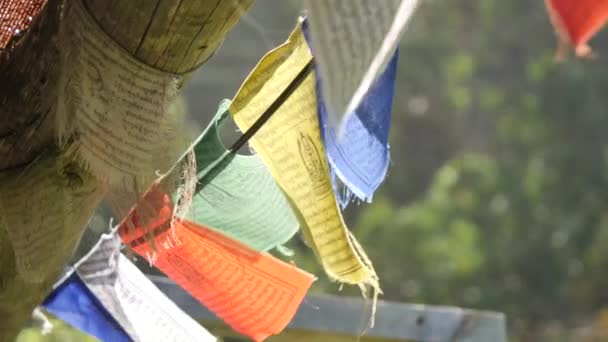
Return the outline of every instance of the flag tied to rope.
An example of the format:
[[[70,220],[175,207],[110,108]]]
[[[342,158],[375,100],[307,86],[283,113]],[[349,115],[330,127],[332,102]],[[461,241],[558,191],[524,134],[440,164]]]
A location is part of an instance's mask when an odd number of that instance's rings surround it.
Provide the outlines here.
[[[196,156],[198,187],[197,191],[192,199],[190,212],[186,215],[187,219],[223,233],[258,251],[266,251],[284,244],[297,232],[299,224],[285,197],[260,158],[256,155],[246,156],[228,152],[220,140],[218,130],[225,121],[231,119],[228,111],[231,101],[225,100],[220,105],[217,113],[207,128],[194,144],[194,152]]]
[[[152,256],[154,265],[224,321],[236,331],[257,341],[261,341],[271,335],[280,333],[291,320],[309,288],[314,280],[313,276],[273,257],[269,254],[256,251],[237,241],[226,236],[221,233],[190,221],[175,220],[171,228],[172,203],[170,196],[160,191],[158,187],[152,187],[146,194],[147,202],[156,204],[157,218],[145,227],[139,226],[137,208],[134,208],[128,218],[120,224],[118,229],[124,243],[128,245],[139,255]],[[146,234],[152,235],[154,240],[150,244]]]
[[[104,341],[174,341],[211,342],[217,339],[169,300],[127,257],[120,253],[120,240],[117,234],[103,234],[89,252],[68,269],[65,276],[45,302],[45,306],[49,311],[73,326]],[[94,235],[87,229],[87,235]]]
[[[566,46],[572,46],[575,50],[576,55],[580,57],[592,57],[592,50],[588,44],[589,40],[604,26],[608,18],[608,0],[544,0],[553,26],[557,33],[560,44],[556,55],[558,60],[565,60]]]
[[[132,341],[119,324],[95,297],[75,272],[53,291],[49,297],[44,301],[43,306],[48,311],[72,326],[97,338],[103,341],[108,341],[127,342]]]
[[[371,202],[373,194],[385,178],[390,160],[388,141],[395,83],[397,71],[398,51],[396,51],[380,76],[373,84],[358,106],[355,112],[345,118],[343,137],[338,137],[337,130],[329,121],[327,106],[322,96],[323,81],[317,69],[316,88],[319,123],[329,165],[335,192],[342,207],[346,206],[354,196],[363,201]],[[305,20],[302,25],[307,41],[311,42],[308,20]],[[315,50],[311,52],[315,57]]]

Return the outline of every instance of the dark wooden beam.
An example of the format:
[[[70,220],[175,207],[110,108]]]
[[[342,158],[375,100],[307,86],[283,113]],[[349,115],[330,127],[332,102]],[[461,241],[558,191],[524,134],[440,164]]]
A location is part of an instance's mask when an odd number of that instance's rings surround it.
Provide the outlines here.
[[[371,302],[358,298],[321,295],[308,295],[302,304],[293,320],[281,336],[269,338],[269,342],[326,341],[331,342],[354,341],[358,338],[363,342],[413,341],[426,342],[430,341],[507,342],[505,316],[499,313],[473,310],[451,307],[432,306],[379,301],[374,328],[366,330],[364,335],[360,336],[367,326],[371,306]],[[218,318],[173,282],[164,277],[149,276],[162,291],[188,314],[221,337],[239,337]]]

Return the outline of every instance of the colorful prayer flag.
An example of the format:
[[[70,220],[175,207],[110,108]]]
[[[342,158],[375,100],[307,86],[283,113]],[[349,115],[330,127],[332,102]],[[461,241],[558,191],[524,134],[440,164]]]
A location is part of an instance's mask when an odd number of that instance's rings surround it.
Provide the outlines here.
[[[323,81],[323,90],[321,95],[326,103],[329,124],[337,128],[339,138],[345,131],[346,117],[353,115],[361,102],[376,80],[384,70],[394,54],[405,28],[417,5],[418,0],[384,0],[380,1],[360,0],[304,0],[308,13],[307,17],[310,23],[310,41],[315,54],[315,59],[318,75]]]
[[[318,123],[314,75],[310,74],[277,110],[274,114],[248,142],[267,166],[297,212],[304,235],[319,258],[327,274],[334,280],[350,284],[369,285],[379,291],[378,278],[365,253],[348,230],[344,222],[333,192]],[[267,53],[261,60],[242,85],[235,97],[230,108],[238,127],[243,131],[249,129],[301,72],[307,68],[312,59],[299,22],[287,42]]]
[[[51,294],[43,303],[45,309],[72,326],[95,337],[103,341],[129,342],[132,341],[122,328],[90,291],[77,274],[73,273],[60,285]]]
[[[316,88],[319,122],[335,191],[341,206],[345,207],[351,200],[353,196],[370,203],[374,193],[384,179],[388,169],[390,159],[388,142],[393,98],[397,71],[398,51],[396,51],[385,69],[369,90],[353,114],[345,118],[345,129],[342,137],[338,137],[336,128],[330,123],[326,105],[322,95],[323,81],[317,71],[316,76]],[[307,41],[311,41],[307,19],[302,24]],[[316,51],[312,51],[313,57]]]
[[[544,0],[552,23],[558,35],[560,44],[556,56],[559,61],[565,59],[566,47],[569,45],[573,47],[577,56],[582,57],[590,57],[592,54],[592,50],[587,43],[605,24],[608,19],[608,0]]]
[[[157,198],[146,202],[161,204],[156,208],[159,215],[155,226],[137,227],[137,207],[133,210],[130,216],[119,227],[122,239],[138,254],[144,256],[153,256],[153,264],[164,273],[223,320],[236,331],[249,337],[256,341],[262,341],[271,335],[280,333],[287,325],[295,314],[308,289],[314,280],[313,276],[273,257],[269,254],[256,251],[216,231],[189,221],[175,221],[171,230],[171,204],[169,196],[160,192],[157,188],[153,188],[144,196]],[[154,244],[147,243],[146,231],[154,234]],[[151,249],[155,244],[156,250]]]
[[[225,99],[220,105],[217,113],[207,128],[194,144],[194,151],[196,156],[197,176],[199,188],[192,200],[187,219],[204,225],[212,229],[217,230],[259,251],[266,251],[285,243],[297,232],[299,224],[288,202],[262,161],[256,154],[247,156],[228,152],[220,140],[218,130],[227,119],[231,120],[228,110],[231,102]]]
[[[82,330],[105,341],[113,341],[117,333],[128,341],[170,341],[213,342],[217,339],[180,309],[169,299],[126,257],[120,251],[120,239],[116,233],[97,235],[89,228],[85,233],[84,245],[88,245],[89,252],[79,258],[67,271],[65,275],[47,301],[50,305],[51,311],[69,323]],[[82,301],[89,302],[92,307],[85,311],[79,307]],[[80,245],[78,250],[83,250],[88,247]]]
[[[76,271],[78,275],[103,306],[116,320],[134,341],[154,341],[213,342],[217,339],[180,309],[155,286],[127,257],[120,253],[120,240],[117,234],[102,235],[100,242],[91,255],[78,264]]]

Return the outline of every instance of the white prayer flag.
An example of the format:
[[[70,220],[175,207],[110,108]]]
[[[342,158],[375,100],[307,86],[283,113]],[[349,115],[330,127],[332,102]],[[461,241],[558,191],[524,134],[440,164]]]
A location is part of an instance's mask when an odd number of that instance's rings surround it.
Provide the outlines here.
[[[76,272],[89,289],[132,339],[136,341],[149,342],[159,341],[192,342],[215,342],[216,338],[180,309],[168,298],[125,256],[120,253],[120,240],[116,234],[102,235],[101,241],[83,261],[77,264]]]
[[[394,53],[407,24],[419,0],[305,0],[308,17],[312,50],[316,61],[317,75],[323,82],[322,94],[327,106],[330,122],[334,125],[345,122],[344,117],[354,112],[374,82],[384,70]]]

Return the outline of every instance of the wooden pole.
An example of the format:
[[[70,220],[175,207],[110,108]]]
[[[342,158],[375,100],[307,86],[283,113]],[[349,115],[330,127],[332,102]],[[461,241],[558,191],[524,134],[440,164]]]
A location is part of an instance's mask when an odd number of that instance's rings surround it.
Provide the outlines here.
[[[144,63],[161,70],[174,73],[182,73],[196,69],[211,57],[226,35],[256,0],[83,0],[85,5],[103,30],[123,48]],[[27,169],[35,161],[49,156],[55,148],[54,111],[57,100],[58,63],[60,47],[57,37],[60,20],[62,0],[48,0],[46,6],[30,28],[9,51],[0,53],[0,157],[0,173]],[[32,311],[48,294],[62,269],[41,269],[43,281],[38,283],[28,283],[16,271],[13,248],[4,227],[0,227],[0,341],[12,341],[31,316]],[[67,239],[58,242],[62,249],[73,250],[75,244]],[[92,216],[93,212],[83,211],[80,215]],[[86,171],[76,168],[75,173]],[[19,182],[16,175],[11,181]],[[57,252],[49,249],[48,254]]]

